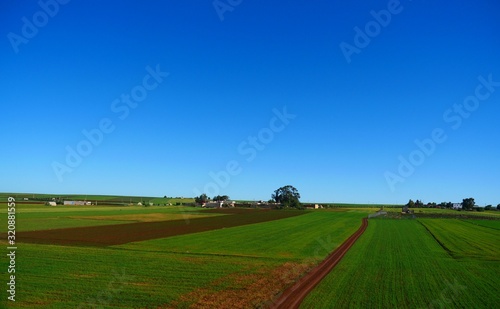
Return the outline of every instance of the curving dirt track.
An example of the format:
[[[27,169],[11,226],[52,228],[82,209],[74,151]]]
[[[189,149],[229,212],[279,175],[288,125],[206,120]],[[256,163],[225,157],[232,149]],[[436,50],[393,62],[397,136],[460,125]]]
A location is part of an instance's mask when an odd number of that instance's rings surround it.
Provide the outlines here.
[[[367,218],[363,218],[361,227],[353,234],[340,246],[336,249],[322,262],[310,272],[303,277],[283,293],[271,307],[274,309],[285,309],[298,308],[304,299],[314,288],[338,263],[359,237],[361,236],[368,226],[368,222]]]

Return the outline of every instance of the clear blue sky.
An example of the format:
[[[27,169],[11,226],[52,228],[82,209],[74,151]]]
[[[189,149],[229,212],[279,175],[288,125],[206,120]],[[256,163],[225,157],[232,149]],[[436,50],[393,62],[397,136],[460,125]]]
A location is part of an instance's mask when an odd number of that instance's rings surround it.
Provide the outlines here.
[[[284,5],[263,1],[219,1],[216,9],[212,1],[73,1],[57,5],[47,0],[45,10],[36,2],[7,0],[0,3],[0,85],[2,93],[0,192],[14,192],[194,196],[195,192],[220,193],[238,199],[269,199],[274,189],[289,184],[296,186],[304,201],[370,203],[405,203],[411,198],[427,202],[458,201],[473,196],[479,205],[500,203],[500,125],[500,4],[496,1],[460,1],[453,3],[430,1],[372,1],[360,3],[349,1],[288,1]],[[433,143],[425,142],[425,152],[414,142],[434,138]],[[91,139],[82,134],[83,130],[94,133]]]

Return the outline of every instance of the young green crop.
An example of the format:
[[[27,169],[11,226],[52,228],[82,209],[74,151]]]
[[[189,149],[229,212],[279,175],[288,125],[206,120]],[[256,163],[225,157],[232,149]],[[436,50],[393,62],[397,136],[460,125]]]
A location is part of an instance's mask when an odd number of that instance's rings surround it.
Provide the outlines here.
[[[251,259],[242,257],[183,255],[158,252],[154,252],[42,245],[23,244],[18,249],[18,265],[16,273],[18,279],[16,303],[9,304],[9,308],[87,308],[91,307],[116,308],[155,308],[163,306],[198,288],[217,288],[216,280],[240,272],[255,272],[262,267],[270,269],[278,266],[284,261]]]
[[[272,299],[287,280],[296,278],[306,269],[321,259],[358,228],[364,213],[359,212],[317,211],[290,218],[162,239],[139,242],[120,246],[101,248],[70,246],[43,245],[20,243],[18,253],[18,293],[13,308],[76,308],[80,307],[129,308],[186,307],[193,303],[206,301],[224,293],[238,297],[252,297],[242,300],[257,306],[263,301]],[[60,216],[63,222],[67,222],[67,216],[109,215],[117,215],[121,212],[133,213],[137,210],[146,214],[150,213],[150,208],[132,208],[97,210],[90,208],[74,213],[69,207],[66,214],[62,208],[48,215],[40,212],[25,213],[33,220],[30,224]],[[165,213],[176,213],[180,208],[164,208]],[[270,215],[277,214],[269,210]]]
[[[198,208],[174,206],[148,207],[134,206],[122,206],[118,207],[108,206],[58,206],[54,207],[41,205],[20,204],[16,206],[17,220],[16,231],[29,231],[60,228],[77,227],[107,225],[129,223],[135,221],[132,215],[155,214],[165,214],[168,221],[168,214],[177,215],[176,219],[184,214],[188,215],[195,214],[210,215]],[[7,218],[6,213],[7,207],[0,209],[0,226],[6,227],[6,222]],[[117,216],[124,216],[125,215],[131,215],[130,219],[117,219]],[[104,218],[109,215],[109,219]]]
[[[463,222],[467,222],[468,223],[485,227],[488,227],[493,229],[500,230],[500,220],[463,220]]]
[[[448,225],[447,220],[439,219],[432,219],[427,230],[418,220],[370,220],[368,229],[334,269],[312,292],[304,301],[301,308],[492,308],[497,306],[499,300],[495,289],[500,283],[498,276],[500,266],[498,262],[485,261],[471,256],[467,259],[456,259],[436,241],[430,232],[442,235],[433,228],[441,224]],[[461,222],[465,227],[449,225],[447,232],[451,234],[446,240],[442,239],[445,245],[454,248],[448,240],[460,239],[452,243],[462,246],[466,246],[467,233],[474,233],[474,226]],[[499,242],[498,236],[490,238],[481,245],[487,247]]]
[[[173,252],[194,252],[208,254],[241,255],[249,256],[286,257],[296,259],[312,259],[319,261],[357,230],[365,214],[356,212],[313,212],[300,216],[263,223],[255,224],[233,228],[214,230],[207,232],[139,242],[122,245],[116,247],[138,250],[157,250],[161,248],[166,251]]]
[[[455,258],[462,258],[483,259],[496,261],[500,261],[500,231],[479,225],[472,225],[460,220],[448,219],[450,220],[422,219],[418,219],[428,230],[437,241],[442,245],[443,249],[447,251]]]

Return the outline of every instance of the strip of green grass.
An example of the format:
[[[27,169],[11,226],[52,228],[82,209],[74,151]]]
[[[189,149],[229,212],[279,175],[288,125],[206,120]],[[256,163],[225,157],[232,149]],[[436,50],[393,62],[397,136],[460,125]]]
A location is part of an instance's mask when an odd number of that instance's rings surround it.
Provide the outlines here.
[[[404,205],[394,204],[359,204],[339,203],[334,203],[332,204],[330,203],[325,204],[328,205],[333,208],[337,207],[344,208],[375,208],[380,209],[381,207],[388,208],[400,208]]]
[[[485,227],[494,228],[492,229],[500,230],[500,220],[463,220],[463,221],[468,223]]]
[[[122,220],[102,220],[102,217],[97,220],[88,219],[89,216],[107,216],[144,214],[153,214],[157,213],[162,214],[194,214],[198,213],[206,215],[200,208],[173,206],[150,207],[130,206],[117,207],[101,206],[59,206],[55,207],[39,205],[19,204],[16,208],[17,231],[31,231],[60,228],[79,227],[109,225],[125,223],[130,223],[130,221]],[[0,210],[0,221],[1,231],[5,231],[7,224],[7,206]],[[77,218],[81,216],[85,218]]]
[[[445,249],[449,251],[452,256],[456,258],[465,258],[484,259],[496,261],[500,261],[500,230],[497,230],[482,226],[468,224],[461,220],[450,219],[446,220],[428,219],[418,219],[430,232]]]
[[[94,307],[113,308],[154,308],[172,306],[187,306],[204,295],[214,295],[231,290],[237,295],[248,293],[246,286],[260,284],[259,278],[290,262],[303,265],[309,265],[321,259],[358,228],[364,213],[356,212],[321,211],[290,218],[213,231],[135,243],[121,246],[104,248],[72,247],[21,243],[17,251],[17,301],[12,308],[80,308]],[[297,267],[293,268],[282,277],[290,276]],[[268,292],[263,297],[272,298],[275,294]],[[244,277],[252,273],[258,277]]]
[[[465,216],[472,217],[476,216],[485,217],[500,218],[500,212],[491,210],[492,211],[480,211],[482,212],[474,211],[468,211],[448,209],[430,208],[411,208],[410,210],[414,211],[414,213],[417,217],[420,215],[438,215],[440,214],[454,216]],[[399,213],[401,210],[401,208],[391,208],[383,209],[389,212],[394,212]]]
[[[421,223],[415,220],[370,220],[368,229],[334,269],[311,293],[304,301],[301,308],[494,308],[499,304],[499,298],[496,289],[500,283],[498,275],[500,268],[499,262],[470,259],[454,259],[448,253],[432,236]],[[464,230],[450,231],[452,238],[466,238]],[[437,224],[445,222],[441,219],[431,219]],[[491,243],[498,242],[499,238],[489,238]]]
[[[166,305],[184,294],[201,287],[220,289],[216,280],[237,273],[253,273],[263,268],[272,269],[284,262],[278,259],[268,260],[237,257],[183,255],[157,252],[115,250],[111,249],[69,247],[45,245],[22,244],[17,251],[16,286],[17,294],[15,303],[9,303],[9,308],[145,308],[155,308]]]
[[[260,257],[285,257],[296,259],[314,258],[318,260],[323,258],[359,228],[364,213],[352,212],[313,212],[300,216],[274,221],[232,228],[216,230],[190,235],[183,235],[174,237],[138,242],[117,246],[119,248],[124,248],[136,250],[179,252],[194,252],[208,254],[259,256]]]

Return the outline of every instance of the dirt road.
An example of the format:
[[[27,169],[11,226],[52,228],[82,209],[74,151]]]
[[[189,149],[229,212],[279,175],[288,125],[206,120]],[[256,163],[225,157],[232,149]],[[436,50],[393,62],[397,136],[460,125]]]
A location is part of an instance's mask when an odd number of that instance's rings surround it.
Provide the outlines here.
[[[335,266],[342,258],[355,242],[363,233],[366,229],[368,225],[368,219],[363,218],[361,227],[353,234],[340,246],[334,251],[322,262],[310,272],[303,277],[281,295],[271,308],[276,309],[290,309],[298,308],[304,299],[314,288]]]

